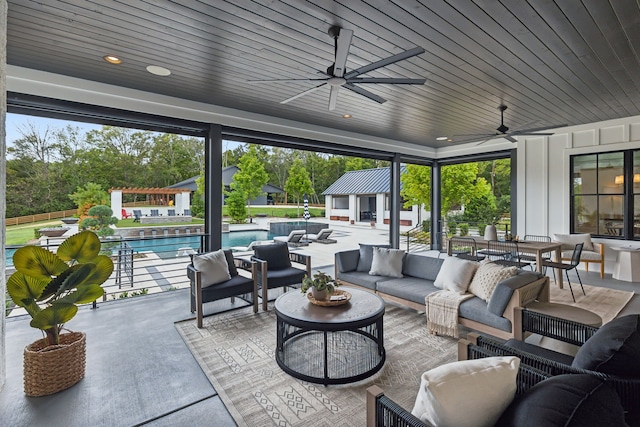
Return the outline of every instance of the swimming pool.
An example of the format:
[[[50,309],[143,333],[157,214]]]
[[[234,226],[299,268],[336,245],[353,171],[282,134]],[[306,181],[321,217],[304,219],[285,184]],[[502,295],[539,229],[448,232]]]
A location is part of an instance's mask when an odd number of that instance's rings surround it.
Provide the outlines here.
[[[179,248],[191,247],[196,252],[199,250],[201,242],[201,236],[181,236],[179,237],[171,237],[153,238],[141,240],[137,239],[126,239],[126,242],[137,252],[151,251],[156,253],[160,258],[165,259],[175,258]],[[222,246],[224,250],[234,246],[248,246],[252,241],[263,240],[268,240],[273,238],[273,234],[264,230],[252,230],[248,231],[233,231],[222,234]],[[6,248],[5,266],[9,267],[13,265],[13,253],[17,250]],[[103,242],[103,246],[109,244]],[[113,245],[118,245],[115,241]]]

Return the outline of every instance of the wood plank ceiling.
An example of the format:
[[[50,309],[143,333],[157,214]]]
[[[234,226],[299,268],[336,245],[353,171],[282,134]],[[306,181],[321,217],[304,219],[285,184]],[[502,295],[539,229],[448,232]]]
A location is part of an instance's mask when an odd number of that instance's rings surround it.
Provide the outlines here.
[[[636,0],[391,0],[281,0],[215,0],[137,1],[71,0],[47,1],[9,0],[8,31],[8,63],[14,65],[319,125],[434,147],[448,145],[435,137],[474,133],[491,133],[500,123],[499,104],[506,103],[505,124],[512,129],[565,123],[573,125],[640,114],[640,9]],[[355,32],[347,61],[347,71],[421,45],[426,53],[366,74],[372,77],[427,78],[424,86],[367,84],[362,87],[388,100],[381,105],[342,88],[334,111],[328,111],[329,88],[325,87],[284,105],[279,102],[313,86],[308,82],[247,84],[251,79],[316,78],[333,63],[334,45],[326,31],[334,24]],[[144,69],[152,63],[172,70],[169,77],[153,76]],[[101,58],[108,53],[122,58],[122,65],[109,65]]]

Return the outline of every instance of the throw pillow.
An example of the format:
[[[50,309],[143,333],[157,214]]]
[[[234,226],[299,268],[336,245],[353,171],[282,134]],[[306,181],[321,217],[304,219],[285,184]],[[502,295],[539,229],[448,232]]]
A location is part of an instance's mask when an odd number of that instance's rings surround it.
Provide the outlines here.
[[[538,383],[514,400],[497,422],[496,427],[544,426],[549,427],[610,427],[627,425],[624,419],[624,411],[617,393],[601,378],[586,374],[568,374],[551,377]]]
[[[510,267],[503,266],[487,260],[483,260],[477,269],[469,286],[469,292],[473,294],[487,302],[489,301],[498,283],[506,279],[514,276],[517,272],[517,267],[514,266]]]
[[[368,272],[371,270],[371,266],[373,258],[373,247],[389,248],[389,245],[377,244],[359,244],[360,248],[359,252],[359,258],[356,270],[363,272]]]
[[[614,319],[599,328],[597,332],[580,347],[573,361],[572,366],[578,368],[596,371],[612,375],[617,375],[625,377],[640,377],[640,340],[640,315],[636,314]]]
[[[512,355],[454,362],[440,366],[422,374],[420,388],[412,411],[413,415],[435,426],[477,427],[494,425],[502,413],[512,401],[516,392],[516,381],[520,360]]]
[[[478,266],[478,263],[473,261],[465,260],[455,257],[449,257],[444,260],[433,285],[440,289],[444,289],[463,294],[467,292],[469,285]]]
[[[285,242],[254,246],[254,253],[255,257],[261,260],[266,261],[268,270],[282,270],[291,267],[291,262],[289,257],[288,244]]]
[[[594,251],[593,243],[591,240],[591,235],[587,233],[580,234],[554,234],[554,241],[562,243],[562,250],[573,250],[576,245],[580,243],[584,243],[583,250],[586,251]]]
[[[373,251],[372,265],[369,274],[382,276],[399,278],[403,277],[402,269],[405,250],[374,247],[372,253]]]
[[[201,272],[202,282],[202,286],[203,288],[227,281],[231,278],[229,271],[229,268],[225,254],[223,250],[219,250],[212,252],[200,255],[196,255],[192,258],[195,269]]]
[[[231,249],[224,250],[224,251],[227,262],[229,270],[230,277],[234,277],[238,275],[238,272],[234,262],[234,258],[233,253]]]

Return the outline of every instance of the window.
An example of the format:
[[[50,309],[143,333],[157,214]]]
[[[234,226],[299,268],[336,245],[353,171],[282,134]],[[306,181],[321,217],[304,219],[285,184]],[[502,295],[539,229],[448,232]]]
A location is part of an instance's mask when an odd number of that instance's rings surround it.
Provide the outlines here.
[[[636,197],[640,197],[640,152],[632,151],[619,151],[575,156],[571,156],[571,175],[572,179],[571,196],[571,231],[577,233],[588,233],[598,236],[614,238],[632,238],[637,235],[632,223],[633,217],[640,216],[640,206],[635,201]],[[630,206],[636,206],[635,210],[631,210],[632,214],[627,213]]]
[[[348,209],[349,207],[349,197],[347,196],[333,196],[332,201],[333,205],[332,208],[335,209]]]

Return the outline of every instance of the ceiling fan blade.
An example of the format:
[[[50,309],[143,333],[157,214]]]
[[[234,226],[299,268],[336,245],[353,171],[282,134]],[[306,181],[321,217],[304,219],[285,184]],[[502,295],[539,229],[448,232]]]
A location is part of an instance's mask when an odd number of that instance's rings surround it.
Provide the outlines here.
[[[290,82],[311,81],[325,81],[328,79],[326,78],[302,78],[298,79],[276,79],[254,80],[248,80],[245,82],[252,84],[266,83],[275,82],[287,83]]]
[[[351,71],[345,74],[343,78],[349,79],[359,75],[394,63],[402,60],[407,59],[425,52],[425,50],[421,47],[417,47],[381,60],[372,63]]]
[[[333,73],[335,77],[343,77],[345,70],[346,63],[349,50],[353,34],[353,30],[341,29],[340,30],[336,43],[337,43],[336,50],[334,68],[334,73]]]
[[[324,82],[319,85],[312,88],[306,90],[298,94],[284,100],[279,103],[284,104],[285,104],[298,98],[313,92],[318,89],[326,85],[328,83]]]
[[[476,146],[483,144],[491,140],[496,138],[496,136],[495,135],[488,138],[486,138],[476,143]]]
[[[331,111],[335,110],[337,103],[337,99],[339,90],[339,86],[331,86],[330,93],[328,110]]]
[[[567,124],[563,124],[559,125],[547,126],[541,127],[524,129],[518,130],[510,133],[515,134],[521,134],[533,132],[543,131],[545,130],[558,128],[567,126]]]
[[[513,143],[517,142],[517,138],[516,140],[511,134],[503,134],[502,137]]]
[[[387,101],[383,98],[373,93],[349,83],[345,83],[345,84],[341,86],[344,87],[354,92],[364,96],[368,98],[381,104]]]
[[[377,78],[367,77],[361,78],[355,77],[357,78],[350,78],[349,81],[351,83],[371,83],[394,84],[424,84],[427,79],[421,79],[399,78]]]

